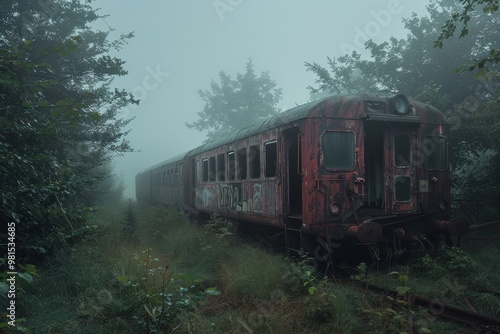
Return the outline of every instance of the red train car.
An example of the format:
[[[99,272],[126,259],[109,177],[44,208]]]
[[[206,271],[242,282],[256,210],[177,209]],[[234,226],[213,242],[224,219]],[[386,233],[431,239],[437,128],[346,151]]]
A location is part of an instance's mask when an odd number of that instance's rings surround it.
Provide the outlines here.
[[[206,144],[140,172],[135,179],[138,202],[174,204],[193,214],[215,213],[237,221],[268,225],[284,230],[287,247],[312,249],[318,242],[330,245],[339,245],[346,241],[368,245],[373,249],[388,249],[400,254],[405,246],[411,245],[426,249],[432,248],[444,237],[450,242],[450,234],[465,234],[468,230],[468,222],[461,219],[451,219],[450,204],[450,174],[448,161],[449,151],[447,142],[448,124],[442,113],[431,106],[408,99],[403,93],[390,96],[367,95],[332,96],[293,108],[234,134]]]

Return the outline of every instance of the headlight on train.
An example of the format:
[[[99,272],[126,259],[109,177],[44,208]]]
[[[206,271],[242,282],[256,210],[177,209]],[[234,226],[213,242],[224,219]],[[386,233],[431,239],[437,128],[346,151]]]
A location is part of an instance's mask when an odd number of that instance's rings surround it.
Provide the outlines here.
[[[410,104],[408,99],[405,95],[401,94],[397,94],[394,98],[394,102],[395,112],[400,115],[404,115],[408,113],[410,110]]]
[[[341,204],[338,202],[334,202],[330,204],[330,212],[333,213],[331,214],[336,216],[339,215],[341,212]]]

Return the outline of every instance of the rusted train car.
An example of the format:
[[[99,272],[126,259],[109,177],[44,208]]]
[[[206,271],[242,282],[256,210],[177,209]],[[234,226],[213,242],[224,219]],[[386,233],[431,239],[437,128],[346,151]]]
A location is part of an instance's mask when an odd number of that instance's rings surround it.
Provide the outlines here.
[[[431,250],[443,237],[450,241],[450,235],[467,233],[468,227],[467,220],[451,219],[450,204],[450,174],[448,161],[449,151],[447,142],[448,124],[442,113],[431,106],[409,99],[403,94],[390,95],[353,95],[328,97],[293,108],[231,135],[198,147],[184,154],[165,161],[139,173],[135,178],[138,202],[174,204],[193,214],[215,213],[236,221],[267,225],[281,229],[285,234],[286,247],[296,249],[303,248],[312,249],[318,242],[333,248],[346,242],[369,246],[376,253],[382,249],[401,254],[408,245]]]

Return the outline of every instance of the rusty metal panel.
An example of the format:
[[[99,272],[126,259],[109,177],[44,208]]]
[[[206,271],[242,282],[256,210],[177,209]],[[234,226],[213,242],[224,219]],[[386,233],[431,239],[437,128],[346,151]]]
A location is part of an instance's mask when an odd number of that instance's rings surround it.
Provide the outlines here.
[[[255,136],[228,143],[205,152],[193,156],[198,160],[208,159],[222,154],[227,158],[228,152],[236,152],[240,149],[246,149],[246,165],[248,169],[244,178],[239,179],[237,175],[234,180],[228,179],[226,174],[222,181],[217,176],[215,181],[202,181],[196,185],[196,208],[201,211],[217,212],[221,215],[246,220],[259,221],[259,216],[268,221],[279,221],[275,218],[281,214],[281,196],[278,175],[266,178],[263,164],[265,158],[264,143],[271,141],[278,141],[279,130],[274,129]],[[250,147],[257,148],[260,161],[258,175],[251,177],[250,173],[252,158],[249,151]]]
[[[217,209],[217,202],[218,198],[217,197],[216,184],[202,183],[197,185],[196,186],[196,193],[195,202],[196,208],[200,210],[205,209],[209,209],[213,210]]]
[[[347,99],[343,101],[327,101],[310,112],[316,117],[305,121],[303,146],[304,186],[304,199],[303,224],[312,224],[316,234],[327,234],[339,228],[331,222],[346,220],[353,214],[353,206],[354,202],[345,190],[351,185],[353,178],[362,175],[363,163],[362,147],[363,143],[362,128],[362,121],[358,119],[360,111],[360,103]],[[322,166],[321,138],[327,131],[336,131],[353,133],[353,137],[355,141],[355,165],[351,170],[329,171]],[[341,211],[339,216],[333,216],[330,211],[331,203],[340,203]],[[360,190],[356,184],[356,194]]]

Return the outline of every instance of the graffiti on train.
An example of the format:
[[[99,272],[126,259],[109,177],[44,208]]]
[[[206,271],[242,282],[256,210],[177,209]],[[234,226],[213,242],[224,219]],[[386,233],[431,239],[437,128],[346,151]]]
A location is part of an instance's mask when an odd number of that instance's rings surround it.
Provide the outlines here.
[[[227,208],[233,210],[242,210],[243,208],[242,195],[241,184],[238,183],[234,184],[219,184],[217,187],[219,199],[219,208]]]

